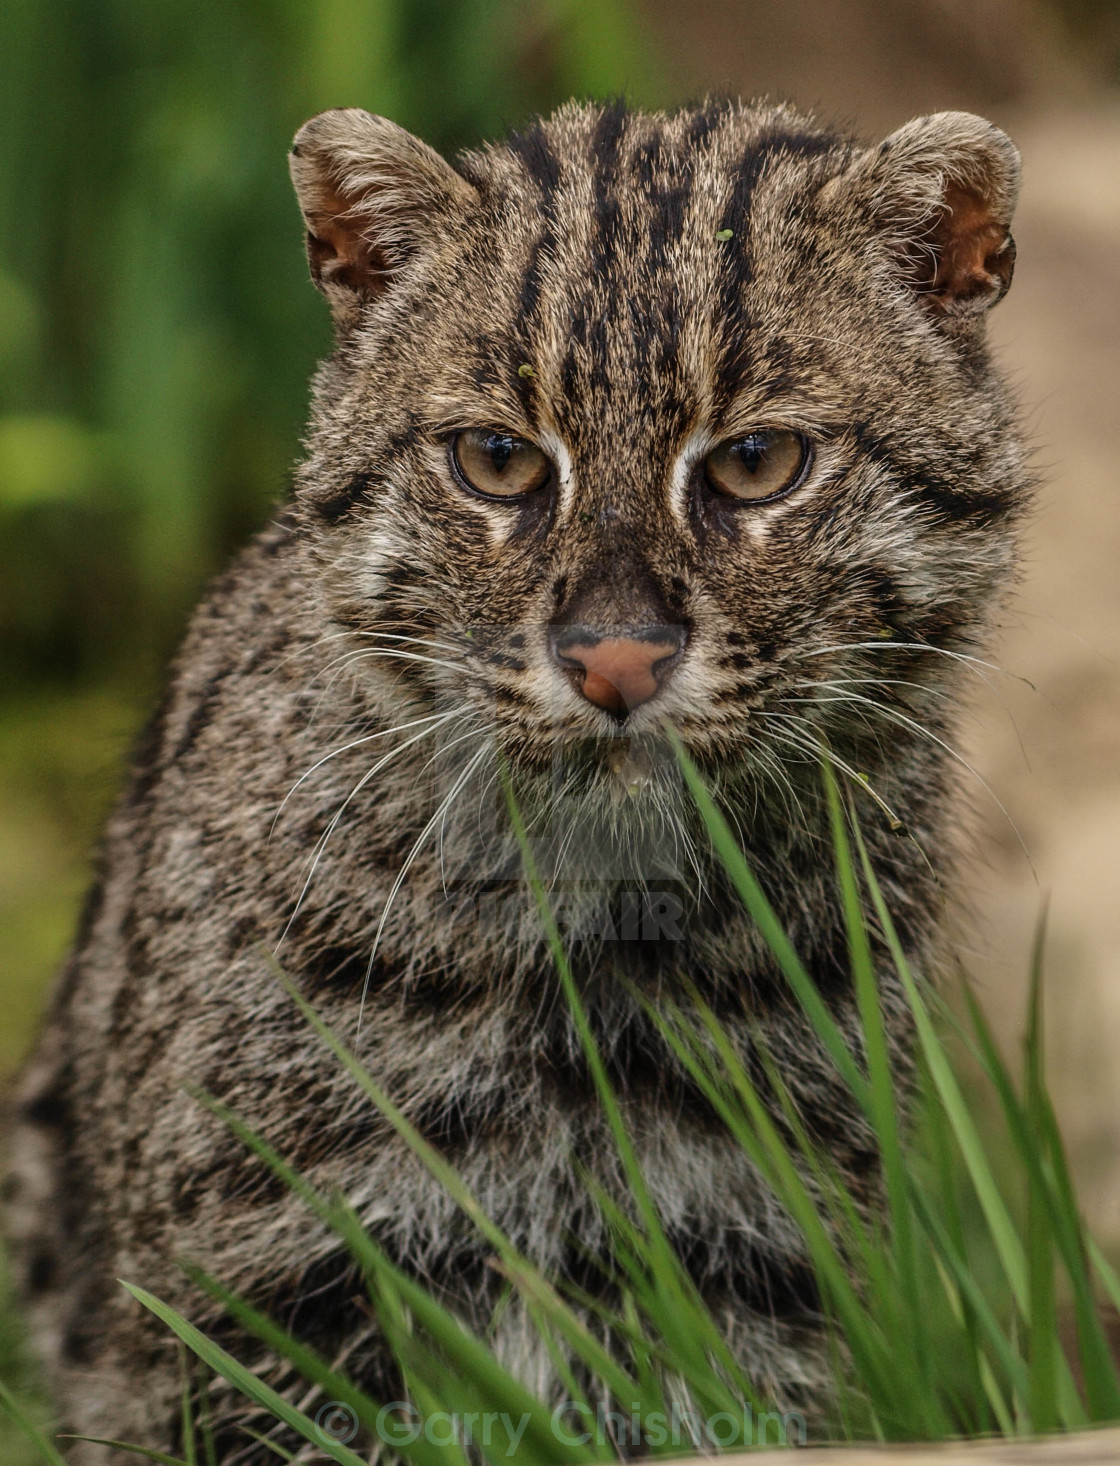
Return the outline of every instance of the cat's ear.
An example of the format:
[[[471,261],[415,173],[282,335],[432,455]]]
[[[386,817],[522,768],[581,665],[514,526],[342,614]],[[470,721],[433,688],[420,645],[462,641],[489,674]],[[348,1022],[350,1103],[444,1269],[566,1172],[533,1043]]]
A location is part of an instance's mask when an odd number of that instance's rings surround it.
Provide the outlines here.
[[[947,325],[977,320],[1008,291],[1016,255],[1010,227],[1020,183],[1020,154],[1006,134],[979,116],[960,112],[943,112],[912,120],[857,160],[845,178],[888,242],[907,284],[916,292],[924,308]]]
[[[312,279],[329,301],[337,330],[342,336],[358,321],[362,305],[388,288],[393,274],[417,252],[431,245],[447,228],[449,218],[477,200],[475,189],[429,146],[393,122],[352,107],[323,112],[306,122],[295,136],[289,158],[292,179],[307,230],[307,250]]]

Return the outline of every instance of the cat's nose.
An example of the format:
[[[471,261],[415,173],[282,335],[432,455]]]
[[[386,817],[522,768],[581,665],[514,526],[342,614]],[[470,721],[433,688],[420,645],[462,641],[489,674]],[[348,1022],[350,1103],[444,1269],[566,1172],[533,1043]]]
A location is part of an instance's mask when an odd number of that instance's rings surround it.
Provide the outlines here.
[[[652,698],[680,656],[687,638],[687,628],[661,625],[628,635],[600,635],[586,627],[571,627],[554,631],[552,641],[553,653],[560,665],[572,673],[584,697],[620,719]]]

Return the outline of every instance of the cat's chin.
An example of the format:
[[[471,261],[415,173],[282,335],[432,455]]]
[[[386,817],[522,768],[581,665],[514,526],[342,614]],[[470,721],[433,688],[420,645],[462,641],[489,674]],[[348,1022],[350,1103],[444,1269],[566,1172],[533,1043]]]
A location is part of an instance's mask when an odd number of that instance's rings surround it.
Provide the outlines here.
[[[633,732],[621,727],[617,733],[605,735],[558,727],[546,727],[502,750],[514,768],[533,780],[550,782],[556,790],[588,790],[596,786],[608,791],[616,788],[633,796],[657,779],[681,778],[671,743],[660,729]]]
[[[508,817],[505,769],[538,872],[547,885],[588,882],[608,890],[622,883],[649,889],[671,880],[694,884],[698,850],[704,846],[697,813],[669,741],[662,735],[640,737],[620,735],[616,737],[559,737],[519,746],[496,747],[467,774],[467,762],[444,769],[445,799],[456,790],[441,818],[445,867],[451,850],[464,852],[453,878],[470,883],[522,879],[522,856]]]
[[[552,767],[525,787],[525,796],[538,812],[534,828],[545,833],[538,840],[538,863],[550,879],[599,882],[609,885],[620,880],[646,886],[669,880],[684,880],[693,862],[696,833],[695,810],[670,744],[662,735],[641,737],[620,736],[579,740],[560,749]]]

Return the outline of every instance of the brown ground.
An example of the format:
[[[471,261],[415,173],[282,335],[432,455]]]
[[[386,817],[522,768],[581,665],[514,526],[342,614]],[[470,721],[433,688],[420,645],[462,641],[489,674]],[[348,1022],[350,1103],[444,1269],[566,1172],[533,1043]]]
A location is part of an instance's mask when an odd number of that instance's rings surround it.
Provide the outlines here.
[[[1015,137],[1024,155],[1024,189],[1016,230],[1020,256],[1013,291],[992,319],[993,338],[1027,405],[1045,488],[1027,542],[1024,580],[992,658],[1015,676],[994,677],[991,692],[980,685],[976,718],[967,735],[967,755],[1008,813],[977,783],[984,842],[971,883],[977,918],[963,954],[1002,1036],[1011,1045],[1019,1029],[1032,929],[1045,896],[1050,898],[1048,1006],[1052,1081],[1089,1212],[1102,1240],[1120,1247],[1120,573],[1120,98],[1091,75],[1092,57],[1072,58],[1053,22],[1027,0],[848,0],[826,5],[820,0],[706,0],[699,4],[646,0],[644,8],[675,67],[677,90],[783,94],[878,136],[923,111],[959,106],[987,114]],[[1029,864],[1012,825],[1030,852]]]

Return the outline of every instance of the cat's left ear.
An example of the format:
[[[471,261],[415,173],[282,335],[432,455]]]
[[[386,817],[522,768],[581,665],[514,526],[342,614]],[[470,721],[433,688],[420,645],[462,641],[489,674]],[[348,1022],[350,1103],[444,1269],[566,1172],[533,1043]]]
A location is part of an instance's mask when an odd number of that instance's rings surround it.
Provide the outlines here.
[[[337,333],[344,336],[359,319],[363,305],[390,288],[393,276],[421,251],[434,249],[447,232],[450,218],[477,203],[476,190],[431,147],[388,119],[349,107],[320,113],[302,126],[294,139],[289,158],[292,179],[307,231],[307,252],[312,279],[329,301]]]
[[[899,263],[901,276],[919,297],[924,308],[947,325],[979,319],[1010,288],[1016,248],[1009,230],[1020,184],[1020,155],[1008,136],[986,120],[969,113],[945,112],[917,118],[890,135],[879,147],[861,155],[842,179],[833,180],[833,187],[846,183],[869,211]]]

